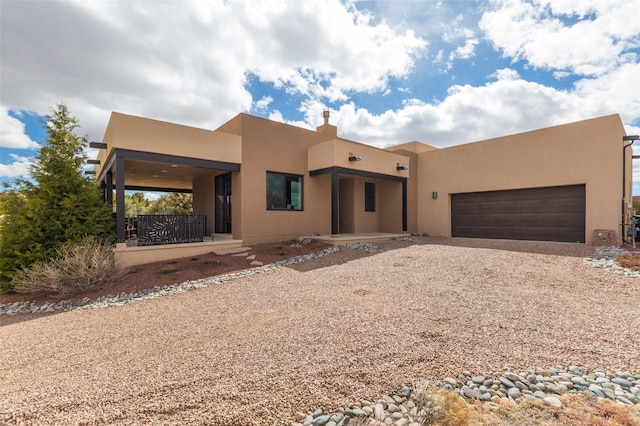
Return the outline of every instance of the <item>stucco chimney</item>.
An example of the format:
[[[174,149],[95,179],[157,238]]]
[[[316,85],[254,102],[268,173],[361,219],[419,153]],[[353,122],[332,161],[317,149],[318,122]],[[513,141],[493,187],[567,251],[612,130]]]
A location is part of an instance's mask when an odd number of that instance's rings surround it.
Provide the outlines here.
[[[323,111],[324,124],[316,128],[317,132],[326,135],[326,140],[337,138],[337,127],[329,124],[330,112],[327,110]]]

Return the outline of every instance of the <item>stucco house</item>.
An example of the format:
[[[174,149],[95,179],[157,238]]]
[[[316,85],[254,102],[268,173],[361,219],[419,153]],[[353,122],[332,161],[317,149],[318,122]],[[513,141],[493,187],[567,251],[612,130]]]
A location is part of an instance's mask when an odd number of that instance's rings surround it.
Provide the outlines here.
[[[631,197],[631,153],[627,153],[623,179],[624,126],[617,114],[513,135],[440,149],[416,141],[381,149],[339,137],[337,128],[329,123],[329,112],[324,112],[324,124],[313,131],[241,113],[213,131],[113,112],[102,142],[91,145],[101,149],[93,165],[107,202],[112,202],[115,192],[118,247],[115,252],[132,264],[192,255],[212,250],[209,244],[226,244],[230,247],[309,236],[336,241],[349,241],[349,237],[365,239],[408,233],[426,233],[435,236],[518,239],[588,243],[607,242],[619,244]],[[187,224],[197,230],[201,238],[178,247],[161,240],[159,245],[128,247],[124,203],[125,190],[192,192],[194,213],[200,222]]]

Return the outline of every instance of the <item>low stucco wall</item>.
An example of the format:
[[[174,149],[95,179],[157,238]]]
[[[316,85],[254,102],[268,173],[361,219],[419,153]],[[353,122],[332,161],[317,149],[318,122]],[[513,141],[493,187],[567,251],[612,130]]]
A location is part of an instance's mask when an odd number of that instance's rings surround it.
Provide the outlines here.
[[[114,250],[114,254],[116,263],[119,267],[127,267],[176,259],[201,255],[210,253],[216,250],[242,247],[243,242],[239,240],[231,240],[227,241],[220,241],[196,243],[178,244],[138,247],[128,247],[123,243],[118,244]]]

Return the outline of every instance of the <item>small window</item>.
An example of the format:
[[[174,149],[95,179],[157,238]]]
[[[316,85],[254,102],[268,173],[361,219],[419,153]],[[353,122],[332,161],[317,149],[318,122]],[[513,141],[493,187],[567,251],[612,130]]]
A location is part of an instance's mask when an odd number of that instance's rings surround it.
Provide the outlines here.
[[[299,175],[294,175],[272,172],[267,172],[266,176],[267,210],[295,210],[299,211],[303,210],[303,177]]]
[[[365,182],[365,212],[376,212],[375,194],[376,195],[375,183]]]

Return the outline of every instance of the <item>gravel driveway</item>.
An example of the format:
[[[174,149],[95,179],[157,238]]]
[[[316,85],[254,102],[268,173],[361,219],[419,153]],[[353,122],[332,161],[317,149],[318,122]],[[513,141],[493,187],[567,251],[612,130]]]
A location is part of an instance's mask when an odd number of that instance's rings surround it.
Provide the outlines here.
[[[588,368],[640,371],[640,280],[626,278],[583,265],[582,257],[594,250],[581,244],[493,242],[442,240],[453,244],[428,244],[393,250],[344,263],[300,272],[289,267],[182,294],[110,308],[69,312],[0,327],[0,423],[35,424],[290,424],[296,411],[309,412],[321,406],[330,411],[366,396],[382,395],[421,378],[436,380],[463,370],[482,375],[537,367],[578,365]]]

